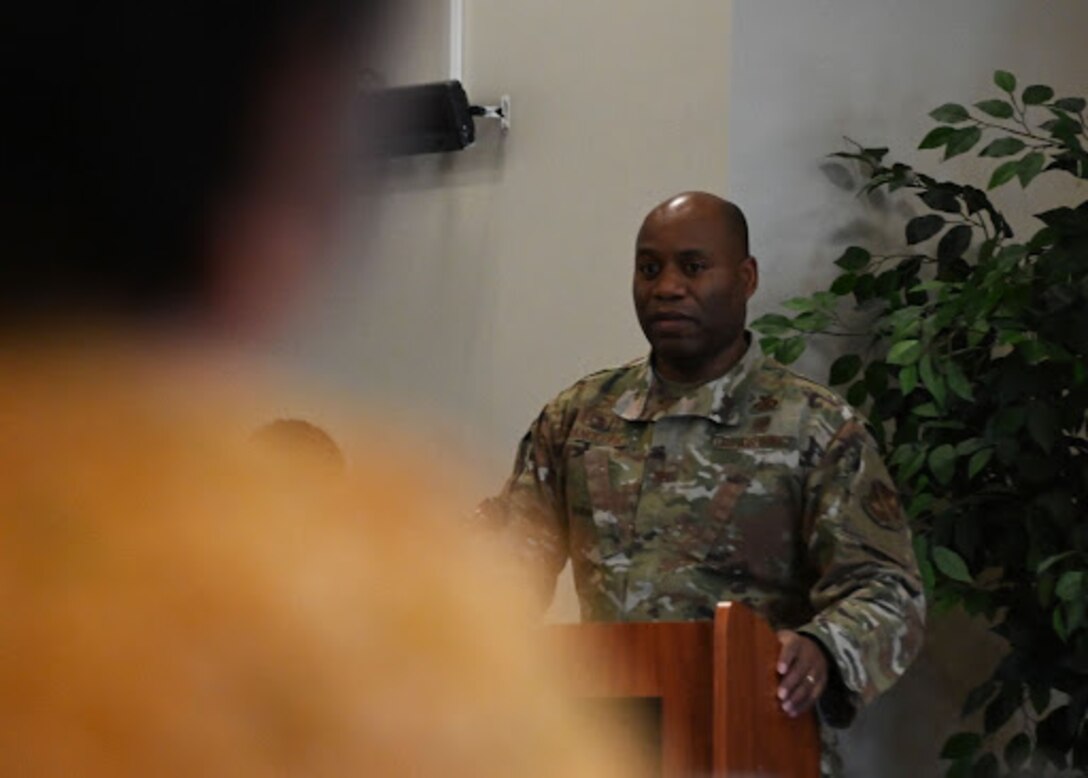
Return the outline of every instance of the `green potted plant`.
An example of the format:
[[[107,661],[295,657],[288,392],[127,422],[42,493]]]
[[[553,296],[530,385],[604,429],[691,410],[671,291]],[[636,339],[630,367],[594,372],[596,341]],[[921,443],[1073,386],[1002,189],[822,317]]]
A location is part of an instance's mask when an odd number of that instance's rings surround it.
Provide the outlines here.
[[[915,533],[916,549],[931,606],[936,611],[959,607],[987,622],[1008,648],[989,679],[966,697],[964,716],[982,710],[980,730],[954,733],[943,747],[949,776],[1031,775],[1046,768],[1088,770],[1088,327],[1088,200],[1038,213],[1035,233],[1017,235],[981,187],[932,177],[900,162],[886,162],[888,148],[855,147],[834,155],[861,167],[864,194],[899,192],[921,211],[905,223],[902,248],[886,254],[851,245],[835,263],[840,271],[828,289],[784,303],[790,314],[767,314],[753,323],[764,351],[787,364],[799,358],[812,338],[835,336],[848,347],[830,366],[830,382],[866,413],[902,493]],[[1025,188],[1042,175],[1088,179],[1085,98],[1055,96],[1053,88],[1035,84],[1019,90],[1014,75],[1000,70],[993,77],[1001,95],[967,107],[949,102],[929,114],[939,124],[921,140],[921,149],[943,149],[945,159],[972,152],[993,164],[986,190],[1016,181]]]

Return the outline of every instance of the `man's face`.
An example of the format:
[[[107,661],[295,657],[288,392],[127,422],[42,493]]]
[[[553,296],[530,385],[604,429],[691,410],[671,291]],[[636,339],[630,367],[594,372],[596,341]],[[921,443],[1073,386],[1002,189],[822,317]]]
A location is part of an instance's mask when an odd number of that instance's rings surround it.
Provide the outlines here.
[[[652,347],[658,369],[669,367],[673,374],[704,378],[703,373],[731,354],[740,352],[746,318],[746,302],[756,289],[757,275],[755,260],[745,256],[740,241],[731,236],[720,214],[714,209],[690,203],[676,205],[670,204],[652,212],[643,225],[637,240],[633,295],[639,322]]]

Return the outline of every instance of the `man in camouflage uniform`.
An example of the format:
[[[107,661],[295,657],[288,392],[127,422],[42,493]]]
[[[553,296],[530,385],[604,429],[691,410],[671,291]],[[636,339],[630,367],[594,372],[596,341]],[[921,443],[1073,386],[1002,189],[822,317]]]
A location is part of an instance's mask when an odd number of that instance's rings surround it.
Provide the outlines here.
[[[758,284],[758,265],[748,254],[746,220],[736,206],[706,193],[684,193],[661,204],[647,215],[637,239],[634,296],[639,321],[652,347],[651,357],[585,377],[546,406],[521,443],[513,474],[500,495],[482,504],[483,515],[515,536],[540,576],[547,599],[569,556],[584,619],[602,621],[711,619],[717,602],[737,599],[754,607],[778,629],[781,642],[779,698],[786,713],[797,716],[818,702],[825,724],[847,726],[858,707],[888,688],[904,671],[921,647],[924,618],[924,600],[907,524],[895,490],[862,419],[834,393],[759,355],[745,329],[747,302]]]

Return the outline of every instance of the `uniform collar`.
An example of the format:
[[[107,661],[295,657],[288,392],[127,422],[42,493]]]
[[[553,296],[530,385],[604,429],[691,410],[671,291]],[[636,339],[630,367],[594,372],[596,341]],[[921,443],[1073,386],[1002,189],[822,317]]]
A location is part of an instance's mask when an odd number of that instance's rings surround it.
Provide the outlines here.
[[[730,370],[720,377],[689,388],[678,394],[673,386],[669,392],[660,378],[655,375],[650,357],[636,363],[632,386],[620,396],[613,406],[613,412],[627,421],[652,421],[673,416],[692,416],[706,418],[718,424],[732,426],[739,424],[739,404],[733,400],[739,389],[763,360],[758,348],[752,344],[750,335],[745,333],[749,346],[742,358]]]

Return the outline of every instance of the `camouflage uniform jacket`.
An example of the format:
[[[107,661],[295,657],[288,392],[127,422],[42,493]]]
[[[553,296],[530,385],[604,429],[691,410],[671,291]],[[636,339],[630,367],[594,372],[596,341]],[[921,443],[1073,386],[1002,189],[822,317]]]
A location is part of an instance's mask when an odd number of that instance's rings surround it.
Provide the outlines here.
[[[654,374],[648,359],[588,376],[548,403],[521,443],[514,472],[501,494],[480,506],[484,517],[515,536],[520,552],[529,555],[550,600],[558,573],[570,557],[584,621],[689,620],[711,618],[718,601],[740,600],[756,608],[778,629],[794,629],[818,640],[839,670],[821,704],[825,720],[834,726],[848,725],[858,707],[889,687],[904,671],[922,645],[924,600],[905,516],[875,444],[858,415],[833,392],[759,356],[754,346],[727,375],[695,387],[670,386]]]

